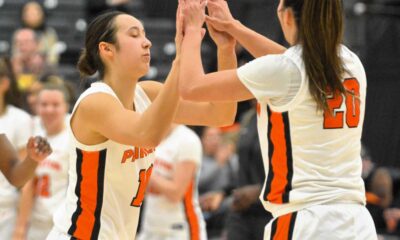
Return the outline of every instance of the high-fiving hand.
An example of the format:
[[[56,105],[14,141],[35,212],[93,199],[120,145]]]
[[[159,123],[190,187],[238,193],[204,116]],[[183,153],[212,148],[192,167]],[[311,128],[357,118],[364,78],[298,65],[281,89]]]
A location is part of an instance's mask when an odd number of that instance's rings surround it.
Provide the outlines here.
[[[225,32],[229,29],[229,25],[233,23],[235,20],[232,15],[229,9],[229,7],[226,1],[224,0],[208,0],[208,2],[207,7],[210,14],[209,16],[206,16],[206,20],[207,24],[211,26],[216,30],[221,32]]]
[[[230,12],[227,4],[225,0],[208,0],[207,7],[209,16],[206,16],[206,23],[211,37],[218,47],[230,47],[235,45],[236,41],[231,35],[224,31],[225,29],[220,29],[222,28],[217,29],[218,25],[214,26],[214,22],[223,21],[232,21],[234,20]]]
[[[192,29],[196,30],[201,29],[205,21],[205,9],[207,4],[207,0],[179,0],[179,4],[182,11],[182,13],[184,17],[184,32],[187,32],[188,29]]]

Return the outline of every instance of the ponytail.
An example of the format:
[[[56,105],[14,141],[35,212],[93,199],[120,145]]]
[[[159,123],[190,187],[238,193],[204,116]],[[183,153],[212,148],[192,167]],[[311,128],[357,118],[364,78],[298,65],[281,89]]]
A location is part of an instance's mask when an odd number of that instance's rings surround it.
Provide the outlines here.
[[[284,0],[284,7],[292,7],[298,28],[298,43],[301,44],[303,50],[302,57],[305,66],[305,70],[309,80],[309,88],[312,96],[317,103],[317,108],[330,111],[327,100],[330,95],[334,95],[346,92],[342,82],[343,75],[346,70],[343,62],[340,56],[341,45],[343,37],[343,17],[342,0]]]

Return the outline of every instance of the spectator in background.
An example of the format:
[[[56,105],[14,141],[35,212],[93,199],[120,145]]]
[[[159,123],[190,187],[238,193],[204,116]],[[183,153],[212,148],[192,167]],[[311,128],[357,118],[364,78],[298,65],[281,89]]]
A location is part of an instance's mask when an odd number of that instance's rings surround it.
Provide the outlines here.
[[[13,44],[12,61],[13,65],[17,78],[18,86],[20,90],[25,91],[45,72],[46,68],[46,63],[44,57],[40,54],[39,49],[39,45],[38,38],[34,31],[28,28],[24,28],[16,31],[13,38]]]
[[[362,161],[362,176],[365,184],[367,204],[367,208],[371,214],[375,224],[376,228],[378,234],[386,234],[388,227],[387,222],[384,217],[384,211],[392,204],[393,200],[393,183],[392,178],[387,168],[383,167],[377,166],[372,159],[370,154],[367,148],[363,144],[361,153]],[[387,216],[391,216],[391,214],[387,214]]]
[[[6,58],[2,57],[0,60],[0,133],[4,133],[19,154],[19,159],[24,159],[26,156],[26,144],[31,135],[32,125],[31,117],[24,111],[19,108],[21,106],[20,95],[18,91],[15,78],[10,61]],[[15,228],[18,205],[19,194],[17,189],[9,184],[3,174],[0,174],[0,239],[11,239],[11,237]]]
[[[46,21],[46,16],[45,11],[42,5],[35,1],[28,1],[23,7],[21,11],[21,24],[23,28],[28,28],[34,31],[37,36],[38,42],[38,49],[40,54],[44,56],[46,64],[49,66],[54,66],[58,65],[59,59],[59,52],[57,48],[58,37],[56,31],[52,28],[47,26]]]
[[[227,196],[235,184],[238,168],[237,156],[235,154],[235,145],[233,141],[223,138],[223,134],[221,129],[213,127],[205,127],[201,139],[203,146],[203,154],[202,165],[200,173],[199,184],[200,203],[202,208],[205,212],[204,214],[206,221],[208,239],[219,238],[222,234],[226,216],[230,203],[230,199],[223,199],[221,204],[219,204],[217,208],[208,207],[214,203],[209,203],[207,195],[217,192],[226,192]]]
[[[394,235],[395,236],[400,237],[400,196],[398,196],[398,197],[394,202],[391,207],[388,208],[384,210],[384,217],[386,225],[386,233],[390,235]]]

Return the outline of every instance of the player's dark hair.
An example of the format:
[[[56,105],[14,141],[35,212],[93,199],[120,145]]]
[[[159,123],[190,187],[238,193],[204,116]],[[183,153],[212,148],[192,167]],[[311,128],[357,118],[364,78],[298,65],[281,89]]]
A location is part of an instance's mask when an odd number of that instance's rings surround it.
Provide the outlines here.
[[[21,95],[18,89],[16,79],[10,59],[7,57],[0,57],[0,82],[3,78],[7,78],[10,82],[10,86],[6,93],[5,92],[4,101],[5,106],[9,104],[13,105],[20,108],[22,107],[22,100]]]
[[[342,0],[283,0],[283,7],[292,9],[298,29],[297,43],[301,44],[303,50],[302,57],[305,67],[306,73],[309,79],[309,87],[311,94],[317,103],[318,109],[330,110],[327,103],[327,97],[331,94],[345,93],[345,89],[342,82],[343,75],[346,70],[343,62],[340,56],[341,45],[343,38],[343,13]]]
[[[85,40],[85,47],[82,52],[78,62],[78,68],[82,76],[90,76],[94,74],[98,71],[101,79],[104,77],[105,70],[105,66],[100,56],[99,51],[99,45],[101,42],[105,42],[117,45],[117,41],[116,36],[117,28],[115,22],[116,17],[125,13],[117,11],[110,11],[102,14],[96,17],[89,25],[86,33]]]

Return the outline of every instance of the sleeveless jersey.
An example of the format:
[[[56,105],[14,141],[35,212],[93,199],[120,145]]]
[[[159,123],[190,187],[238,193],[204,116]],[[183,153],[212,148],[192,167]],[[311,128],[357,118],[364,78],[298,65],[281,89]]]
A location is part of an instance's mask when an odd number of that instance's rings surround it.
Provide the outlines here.
[[[30,115],[21,109],[18,108],[11,105],[7,105],[4,113],[0,117],[0,133],[4,133],[9,141],[17,151],[25,148],[32,131],[32,121]],[[16,224],[18,203],[19,203],[19,191],[9,183],[5,176],[0,171],[0,233],[1,239],[11,239]]]
[[[11,105],[7,105],[6,109],[4,114],[0,116],[0,133],[4,133],[10,142],[17,151],[26,147],[28,140],[32,133],[32,120],[29,114],[22,110],[18,108]],[[6,209],[16,209],[18,205],[19,194],[17,189],[8,182],[4,175],[0,171],[0,212]],[[0,218],[4,214],[0,214]]]
[[[265,169],[266,179],[260,198],[265,208],[276,217],[314,205],[328,203],[352,203],[365,204],[365,193],[363,181],[361,177],[361,160],[360,156],[361,144],[361,136],[365,110],[366,90],[366,78],[364,69],[358,57],[343,45],[339,53],[347,71],[343,79],[344,86],[350,92],[345,95],[331,93],[328,103],[334,114],[317,109],[317,104],[310,94],[309,83],[302,58],[302,50],[300,46],[293,46],[283,54],[284,59],[294,65],[301,77],[301,84],[299,90],[292,100],[282,105],[275,104],[272,98],[258,99],[258,129]],[[259,94],[260,89],[251,86],[240,78],[253,94]]]
[[[34,205],[32,211],[32,221],[51,222],[55,211],[65,199],[68,182],[68,177],[69,147],[65,144],[69,142],[69,135],[67,127],[59,133],[53,136],[48,136],[43,128],[39,125],[37,125],[34,131],[34,135],[42,136],[46,138],[53,150],[51,154],[39,164],[36,170],[36,176],[35,180],[36,184],[35,197]]]
[[[174,203],[170,201],[165,197],[161,195],[157,195],[150,193],[146,195],[146,203],[144,208],[143,223],[143,232],[156,234],[160,236],[183,236],[180,233],[184,232],[184,239],[195,239],[202,240],[206,239],[206,235],[205,224],[201,210],[198,202],[197,179],[200,169],[202,153],[202,146],[199,137],[190,129],[183,125],[178,125],[156,149],[156,158],[154,170],[157,173],[166,178],[172,178],[176,164],[182,161],[193,161],[197,166],[196,174],[193,177],[185,193],[184,197],[180,202]]]
[[[151,173],[154,157],[154,149],[147,149],[121,144],[111,140],[95,145],[86,145],[79,142],[75,137],[70,126],[70,141],[69,182],[65,204],[61,205],[54,216],[55,228],[62,233],[67,234],[77,239],[118,239],[122,240],[135,239],[141,204],[143,199],[147,181]],[[92,83],[90,88],[83,93],[77,101],[71,114],[71,118],[82,100],[90,94],[99,93],[106,93],[118,99],[116,95],[108,85],[102,82]],[[151,102],[141,87],[137,84],[134,99],[136,111],[140,113],[145,111]]]

